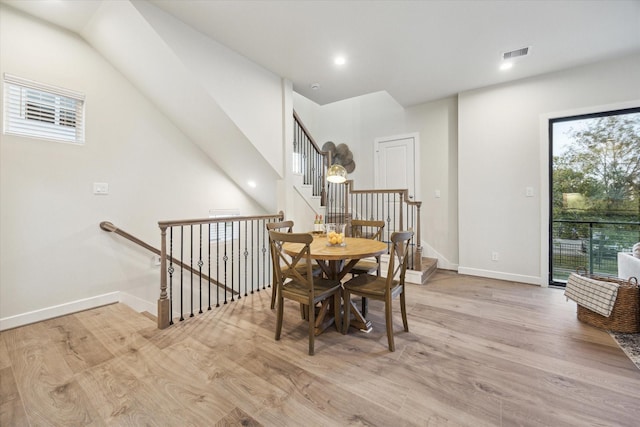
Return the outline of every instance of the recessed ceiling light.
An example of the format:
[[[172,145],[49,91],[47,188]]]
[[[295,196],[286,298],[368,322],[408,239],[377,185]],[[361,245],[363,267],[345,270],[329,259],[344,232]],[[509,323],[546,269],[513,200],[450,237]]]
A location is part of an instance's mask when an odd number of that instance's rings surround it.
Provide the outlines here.
[[[505,71],[510,69],[513,67],[513,63],[511,62],[505,62],[500,65],[500,70]]]
[[[311,89],[316,90],[318,90],[320,88],[320,84],[316,82],[317,83],[313,83],[310,85]]]
[[[249,187],[254,188],[256,188],[257,185],[255,181],[248,181],[247,183]]]
[[[334,64],[339,66],[347,64],[346,63],[346,59],[344,56],[340,55],[334,58]]]

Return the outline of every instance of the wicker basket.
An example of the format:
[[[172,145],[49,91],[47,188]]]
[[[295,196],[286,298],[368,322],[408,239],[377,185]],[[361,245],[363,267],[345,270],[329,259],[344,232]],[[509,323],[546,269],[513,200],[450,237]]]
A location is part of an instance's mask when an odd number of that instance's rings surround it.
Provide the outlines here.
[[[635,333],[640,332],[640,290],[637,279],[633,277],[626,280],[619,279],[586,274],[580,270],[578,274],[589,278],[603,281],[612,282],[619,284],[618,294],[610,316],[606,317],[592,311],[579,305],[577,307],[577,316],[578,320],[596,327],[609,331],[627,333]]]

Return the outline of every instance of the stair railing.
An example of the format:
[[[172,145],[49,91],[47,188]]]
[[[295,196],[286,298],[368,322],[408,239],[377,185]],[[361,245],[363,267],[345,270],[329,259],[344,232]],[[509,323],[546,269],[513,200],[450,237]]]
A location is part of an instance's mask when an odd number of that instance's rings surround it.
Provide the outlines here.
[[[312,192],[313,196],[319,196],[321,200],[321,206],[325,206],[326,202],[326,190],[324,185],[326,172],[331,163],[331,153],[322,151],[310,134],[294,110],[294,122],[293,173],[303,174],[303,184],[312,186]]]
[[[325,206],[325,222],[340,222],[349,224],[351,219],[381,220],[385,222],[385,241],[389,242],[391,233],[402,230],[414,230],[410,249],[412,253],[409,262],[408,268],[414,270],[420,270],[422,263],[422,254],[420,216],[421,202],[411,200],[407,189],[363,190],[354,190],[352,181],[348,180],[343,184],[328,183],[325,177],[326,171],[331,163],[331,152],[322,152],[294,110],[294,173],[301,173],[304,177],[303,183],[313,185],[313,196],[321,195],[321,206]]]
[[[212,309],[212,304],[216,307],[237,300],[271,286],[271,264],[266,223],[284,220],[284,213],[274,215],[252,216],[239,216],[171,221],[160,221],[161,244],[160,255],[161,262],[160,295],[158,302],[158,328],[163,329],[174,323],[173,318],[174,306],[179,312],[179,320],[183,321],[186,315],[194,317],[196,309],[199,314]]]
[[[161,250],[154,247],[117,227],[109,221],[104,221],[100,223],[100,228],[105,231],[117,234],[161,257]],[[171,262],[192,273],[199,273],[188,265],[184,264],[179,260],[173,258]],[[224,285],[204,274],[202,277],[213,284],[224,288]],[[225,290],[227,291],[234,292],[230,288]]]
[[[347,180],[342,189],[336,190],[335,197],[330,191],[329,200],[336,200],[339,204],[339,209],[334,210],[343,212],[340,214],[348,224],[351,219],[376,220],[386,222],[382,241],[390,242],[390,236],[395,231],[413,230],[414,235],[410,244],[411,256],[408,261],[408,268],[412,270],[420,270],[422,265],[422,256],[420,214],[422,202],[410,200],[408,189],[388,189],[354,190],[352,180]],[[333,211],[332,207],[328,206],[327,210]],[[344,197],[340,201],[339,196]]]

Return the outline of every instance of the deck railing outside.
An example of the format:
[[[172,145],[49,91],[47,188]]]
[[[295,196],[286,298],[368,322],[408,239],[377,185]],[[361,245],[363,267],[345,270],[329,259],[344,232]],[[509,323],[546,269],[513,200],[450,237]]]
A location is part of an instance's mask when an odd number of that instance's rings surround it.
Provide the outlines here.
[[[566,220],[554,220],[552,226],[552,248],[551,252],[552,280],[558,282],[566,282],[570,273],[575,272],[577,268],[586,269],[588,273],[615,277],[617,273],[617,252],[630,252],[634,243],[640,241],[640,222],[618,222],[596,221]]]

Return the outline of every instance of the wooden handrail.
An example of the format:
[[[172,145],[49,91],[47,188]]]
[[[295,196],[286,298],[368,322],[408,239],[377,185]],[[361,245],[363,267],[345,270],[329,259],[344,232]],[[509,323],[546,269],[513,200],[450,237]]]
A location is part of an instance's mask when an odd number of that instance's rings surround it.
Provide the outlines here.
[[[313,148],[323,159],[323,164],[320,173],[320,181],[321,185],[320,194],[320,202],[321,206],[326,206],[326,189],[324,185],[326,177],[326,172],[332,163],[332,155],[331,151],[323,151],[316,142],[309,131],[304,124],[298,115],[295,110],[293,112],[294,120],[302,131],[307,139],[311,144]]]
[[[161,250],[154,247],[130,234],[120,229],[110,222],[108,221],[104,221],[100,223],[100,228],[105,231],[115,233],[161,257]],[[197,275],[221,288],[234,293],[238,296],[239,292],[233,290],[206,275],[174,258],[167,255],[167,259],[181,267]]]
[[[164,227],[187,226],[222,222],[237,221],[245,221],[269,219],[279,218],[283,218],[284,214],[282,211],[276,215],[241,216],[231,216],[211,218],[205,218],[185,220],[173,220],[159,221],[158,224],[160,228]]]
[[[305,126],[300,118],[294,110],[293,112],[294,118],[298,123],[301,129],[302,129],[306,136],[315,148],[317,152],[324,154],[325,152],[322,151],[311,135],[311,134]]]

